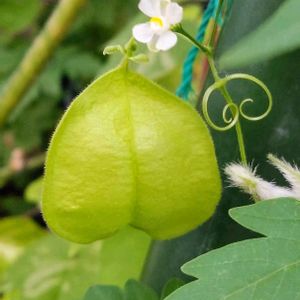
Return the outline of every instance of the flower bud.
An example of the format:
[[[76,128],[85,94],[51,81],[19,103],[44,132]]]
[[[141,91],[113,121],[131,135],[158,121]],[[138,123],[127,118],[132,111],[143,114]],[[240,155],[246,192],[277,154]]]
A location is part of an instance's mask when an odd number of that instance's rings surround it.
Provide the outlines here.
[[[113,46],[109,46],[105,47],[104,52],[103,50],[103,55],[111,55],[117,53],[117,52],[124,53],[124,50],[122,46],[120,45],[111,45]]]

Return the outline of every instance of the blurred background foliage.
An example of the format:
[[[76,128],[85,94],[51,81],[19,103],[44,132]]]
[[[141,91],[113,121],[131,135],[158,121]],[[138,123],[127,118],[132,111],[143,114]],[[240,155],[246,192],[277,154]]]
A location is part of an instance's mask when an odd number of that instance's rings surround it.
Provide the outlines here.
[[[117,56],[105,57],[101,53],[106,45],[124,43],[129,39],[132,25],[143,20],[137,9],[138,0],[89,0],[80,12],[70,30],[34,83],[10,116],[4,127],[0,131],[0,299],[11,300],[48,300],[82,299],[87,288],[93,284],[114,284],[122,286],[128,278],[139,278],[150,241],[144,233],[128,228],[109,239],[85,246],[73,244],[63,240],[48,232],[40,214],[39,204],[45,153],[52,133],[59,119],[74,97],[99,75],[116,66],[121,58]],[[0,90],[18,65],[51,14],[58,2],[54,0],[0,0]],[[181,65],[189,48],[187,43],[181,40],[174,50],[156,55],[150,53],[150,64],[136,66],[137,70],[174,92],[179,84]],[[185,1],[185,26],[193,33],[197,28],[201,14],[203,1]]]

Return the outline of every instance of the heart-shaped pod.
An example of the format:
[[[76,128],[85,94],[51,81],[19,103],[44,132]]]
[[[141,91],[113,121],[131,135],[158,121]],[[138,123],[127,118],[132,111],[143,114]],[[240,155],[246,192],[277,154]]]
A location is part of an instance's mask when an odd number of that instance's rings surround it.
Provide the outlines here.
[[[195,110],[178,98],[141,76],[128,70],[124,66],[119,68],[99,78],[83,91],[74,101],[60,122],[51,141],[47,157],[42,203],[42,209],[45,220],[52,230],[66,239],[81,243],[86,243],[109,236],[127,224],[142,229],[156,239],[168,239],[184,234],[203,222],[211,216],[220,197],[221,184],[212,141],[204,122]]]

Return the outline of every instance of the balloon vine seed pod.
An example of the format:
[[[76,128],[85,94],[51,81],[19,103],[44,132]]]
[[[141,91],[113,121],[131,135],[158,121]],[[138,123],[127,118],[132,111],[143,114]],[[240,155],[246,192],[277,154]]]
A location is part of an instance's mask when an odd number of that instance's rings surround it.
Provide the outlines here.
[[[43,215],[50,229],[65,238],[80,243],[86,243],[109,236],[128,224],[145,231],[155,239],[169,239],[186,233],[205,221],[213,214],[221,192],[220,178],[213,145],[208,129],[200,116],[193,108],[165,90],[140,75],[128,70],[128,57],[121,66],[99,78],[84,90],[73,102],[61,120],[53,136],[47,156],[42,205]]]

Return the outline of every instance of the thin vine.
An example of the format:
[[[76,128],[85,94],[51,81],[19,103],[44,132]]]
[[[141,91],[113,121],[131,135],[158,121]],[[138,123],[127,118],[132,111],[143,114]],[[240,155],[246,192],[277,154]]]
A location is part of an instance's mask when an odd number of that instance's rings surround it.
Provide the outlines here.
[[[271,111],[273,104],[272,95],[269,89],[262,81],[251,75],[239,73],[230,75],[222,78],[219,74],[215,64],[213,42],[217,32],[217,21],[222,11],[222,7],[225,1],[220,0],[216,15],[212,32],[208,45],[204,45],[196,40],[188,33],[184,30],[181,24],[174,25],[172,29],[175,33],[179,33],[206,55],[210,68],[215,82],[210,86],[208,88],[204,94],[202,105],[203,115],[209,126],[218,131],[226,131],[234,127],[236,132],[241,161],[243,164],[247,164],[247,158],[243,133],[240,121],[240,117],[241,117],[249,121],[258,121],[264,119]],[[247,80],[253,82],[261,88],[267,96],[268,100],[268,105],[266,111],[262,114],[258,116],[249,116],[244,109],[246,105],[254,103],[254,100],[249,98],[244,99],[239,105],[235,104],[227,88],[227,84],[231,81],[236,79]],[[209,114],[208,105],[211,94],[216,90],[219,90],[226,102],[226,104],[222,112],[222,116],[225,126],[220,126],[214,123]],[[231,116],[228,115],[230,111]]]

